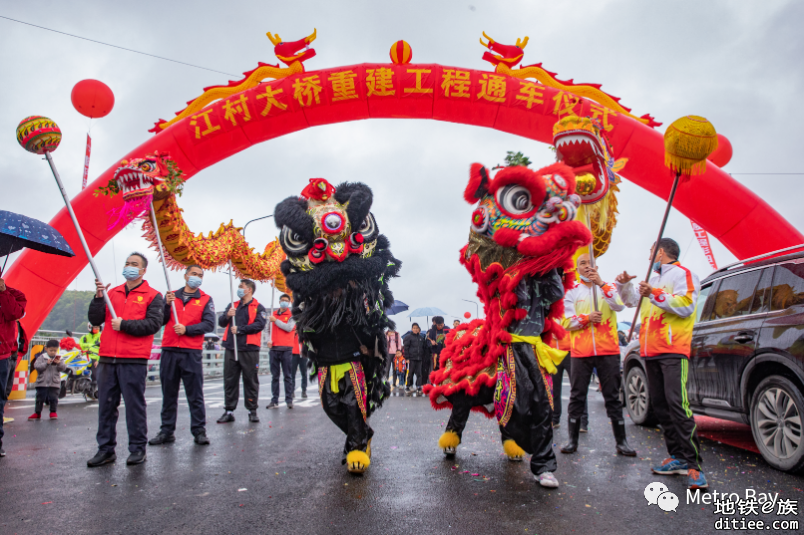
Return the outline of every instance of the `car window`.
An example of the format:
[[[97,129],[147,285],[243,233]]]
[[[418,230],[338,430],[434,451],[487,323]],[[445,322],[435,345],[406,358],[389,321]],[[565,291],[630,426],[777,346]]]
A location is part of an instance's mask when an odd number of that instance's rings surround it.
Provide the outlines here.
[[[772,266],[762,270],[762,275],[755,291],[750,313],[752,314],[763,313],[771,312],[772,279],[774,267]]]
[[[699,293],[698,300],[696,307],[696,322],[700,322],[702,317],[707,319],[703,320],[704,321],[708,320],[711,316],[711,310],[714,302],[714,298],[710,299],[709,298],[712,293],[713,288],[718,284],[716,282],[712,284],[701,288]]]
[[[759,280],[761,273],[760,269],[748,272],[736,274],[721,280],[715,298],[711,319],[719,319],[736,317],[749,314],[755,289]]]
[[[771,310],[783,310],[792,306],[804,303],[804,264],[785,263],[787,264],[777,265],[774,273],[771,303]]]

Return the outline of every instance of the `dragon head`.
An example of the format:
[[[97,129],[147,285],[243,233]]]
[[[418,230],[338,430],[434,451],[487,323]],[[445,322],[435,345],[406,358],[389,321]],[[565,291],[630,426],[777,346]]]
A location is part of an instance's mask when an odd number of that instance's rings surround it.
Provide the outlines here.
[[[471,165],[470,179],[464,194],[465,200],[471,204],[479,203],[472,215],[469,254],[479,252],[478,248],[498,249],[508,247],[515,256],[536,257],[571,248],[573,252],[578,246],[589,242],[591,238],[589,232],[584,225],[573,220],[581,200],[575,193],[575,175],[568,166],[558,163],[536,171],[520,166],[507,167],[498,172],[494,178],[490,177],[486,168],[479,164]]]
[[[516,65],[522,60],[524,54],[524,50],[529,40],[528,36],[521,40],[518,38],[515,46],[508,45],[504,45],[495,41],[483,32],[483,36],[489,41],[484,43],[482,38],[480,38],[480,44],[492,51],[498,54],[493,54],[489,52],[484,52],[483,59],[495,65],[503,64],[510,68]]]
[[[553,138],[557,159],[575,170],[577,184],[576,191],[584,204],[598,202],[606,195],[611,184],[618,183],[615,171],[622,167],[625,160],[615,162],[608,142],[601,132],[601,127],[597,121],[586,117],[582,118],[572,115],[559,120],[553,127]]]
[[[367,258],[371,256],[377,244],[379,233],[374,217],[370,212],[373,197],[370,189],[362,183],[344,183],[335,188],[322,178],[313,178],[300,197],[290,197],[279,204],[275,211],[275,220],[280,232],[280,243],[287,256],[292,271],[309,271],[320,265],[332,262],[343,263],[350,257]]]
[[[297,41],[291,42],[283,42],[281,38],[278,34],[272,35],[270,31],[266,34],[274,46],[274,51],[277,58],[288,66],[296,62],[303,62],[315,56],[316,51],[308,46],[316,39],[316,31],[314,28],[314,32],[310,35]]]
[[[138,200],[147,198],[149,203],[155,192],[155,188],[162,184],[170,174],[166,161],[170,156],[166,153],[157,152],[141,158],[121,161],[121,166],[115,172],[114,179],[125,203],[137,202]]]

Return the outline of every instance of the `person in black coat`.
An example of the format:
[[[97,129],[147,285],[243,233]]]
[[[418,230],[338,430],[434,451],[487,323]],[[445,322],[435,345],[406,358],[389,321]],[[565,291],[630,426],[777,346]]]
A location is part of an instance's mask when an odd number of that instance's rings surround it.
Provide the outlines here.
[[[416,376],[416,389],[420,392],[422,388],[423,380],[423,365],[429,354],[424,335],[420,331],[420,326],[416,323],[412,324],[411,332],[403,337],[403,353],[405,357],[409,362],[409,370],[407,380],[406,390],[410,393],[413,382],[413,377]]]
[[[433,319],[433,325],[427,334],[427,346],[429,351],[429,355],[423,370],[424,378],[424,383],[429,383],[429,376],[430,372],[437,370],[440,354],[445,345],[446,334],[450,332],[450,329],[446,328],[444,322],[444,318],[436,315]]]

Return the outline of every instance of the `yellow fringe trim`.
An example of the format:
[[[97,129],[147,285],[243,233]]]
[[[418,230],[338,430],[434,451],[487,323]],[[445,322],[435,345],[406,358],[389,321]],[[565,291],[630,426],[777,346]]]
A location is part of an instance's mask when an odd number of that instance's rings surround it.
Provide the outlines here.
[[[445,431],[441,436],[438,441],[439,448],[443,450],[447,448],[457,448],[461,441],[457,434],[453,431]]]
[[[526,452],[512,439],[508,439],[503,442],[503,449],[505,454],[510,458],[521,458],[525,456]]]
[[[539,362],[540,366],[544,368],[551,375],[557,372],[557,365],[561,363],[569,352],[554,348],[544,344],[540,336],[523,336],[512,334],[512,342],[517,343],[529,343],[533,348]]]
[[[347,468],[350,472],[354,472],[361,473],[366,470],[369,466],[371,462],[370,458],[365,452],[357,450],[353,450],[348,453],[346,458],[346,462]],[[351,466],[355,464],[362,464],[364,468],[360,469],[353,469]]]

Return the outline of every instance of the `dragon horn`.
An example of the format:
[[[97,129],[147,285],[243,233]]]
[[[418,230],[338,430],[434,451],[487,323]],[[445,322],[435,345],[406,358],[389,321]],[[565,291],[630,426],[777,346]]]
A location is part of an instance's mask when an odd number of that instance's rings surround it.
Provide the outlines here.
[[[267,32],[266,34],[269,39],[272,43],[275,46],[281,43],[282,41],[278,33],[272,36],[271,32]]]
[[[518,48],[525,50],[524,49],[527,45],[529,40],[529,36],[525,36],[521,41],[519,40],[521,39],[517,38],[516,45]]]
[[[482,31],[483,36],[488,40],[488,43],[484,43],[482,39],[483,38],[480,38],[480,42],[484,47],[489,48],[494,42],[494,40],[487,35],[483,32]]]
[[[316,39],[317,35],[317,31],[314,27],[314,32],[309,36],[305,38],[305,42],[308,44],[309,44]]]

